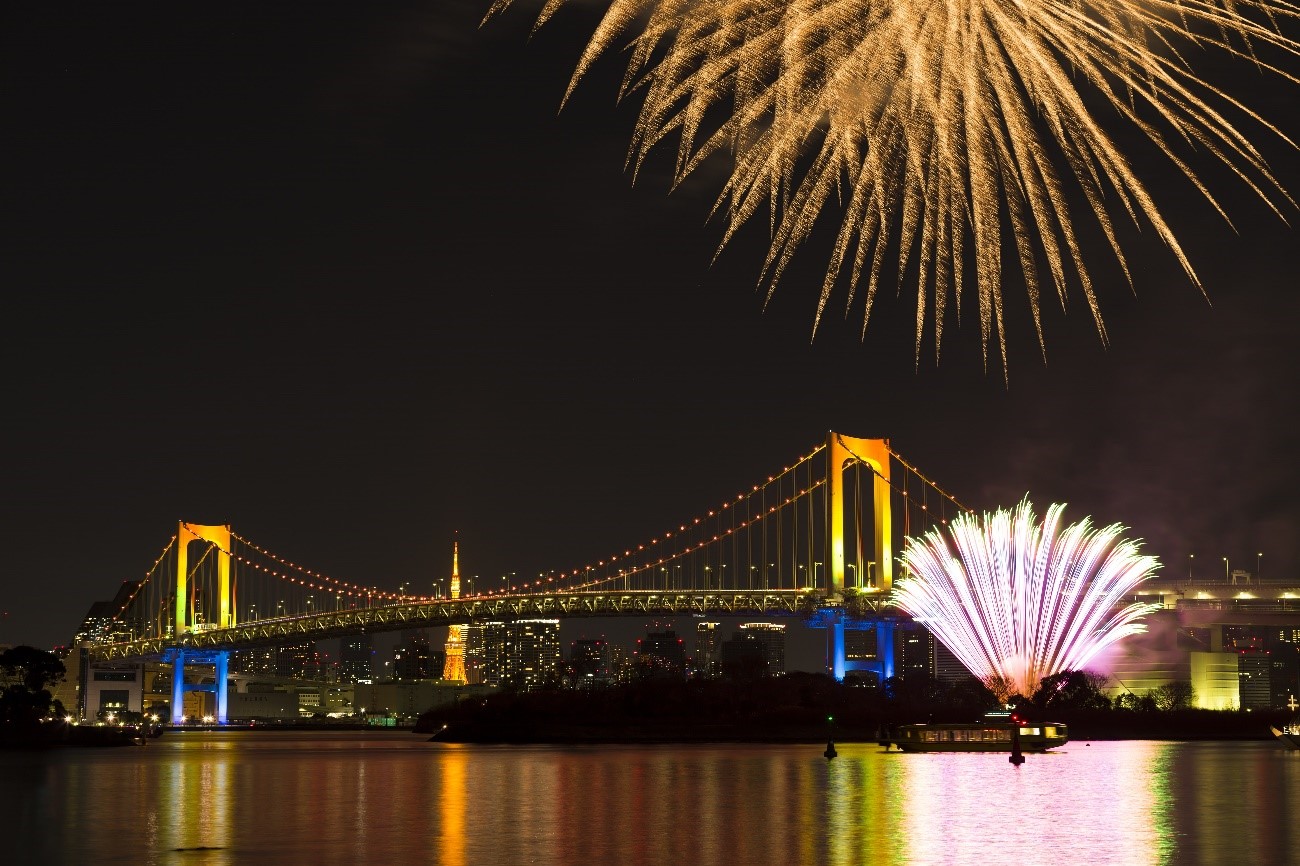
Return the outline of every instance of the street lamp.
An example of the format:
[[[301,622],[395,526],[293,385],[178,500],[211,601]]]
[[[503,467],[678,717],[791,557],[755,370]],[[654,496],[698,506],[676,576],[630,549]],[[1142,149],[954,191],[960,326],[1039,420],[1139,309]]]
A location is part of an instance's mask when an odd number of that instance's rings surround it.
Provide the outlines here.
[[[851,570],[852,578],[851,584],[855,587],[857,586],[857,574],[856,565],[852,563],[846,563],[846,568]]]
[[[1262,556],[1262,552],[1258,552],[1256,556],[1257,556],[1257,565],[1256,569],[1255,576],[1256,581],[1259,581],[1261,577],[1261,569],[1262,567],[1261,562]]]

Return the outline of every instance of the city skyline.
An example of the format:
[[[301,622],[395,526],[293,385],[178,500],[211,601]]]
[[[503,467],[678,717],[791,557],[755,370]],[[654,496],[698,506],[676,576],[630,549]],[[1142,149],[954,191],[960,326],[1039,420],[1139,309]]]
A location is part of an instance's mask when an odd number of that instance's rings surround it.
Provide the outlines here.
[[[1169,572],[1242,569],[1280,576],[1299,572],[1296,446],[1295,233],[1255,201],[1228,198],[1235,233],[1162,167],[1136,159],[1149,184],[1187,204],[1168,213],[1207,289],[1200,298],[1154,238],[1126,238],[1126,249],[1145,276],[1133,293],[1106,262],[1095,266],[1111,340],[1101,347],[1087,309],[1044,307],[1048,359],[1040,359],[1027,310],[1010,303],[1010,381],[983,367],[972,309],[946,339],[942,363],[913,365],[908,304],[886,292],[863,341],[856,322],[826,319],[810,342],[814,308],[799,279],[821,284],[813,253],[766,305],[754,288],[766,239],[760,225],[712,259],[722,229],[707,220],[713,184],[688,182],[669,194],[670,154],[646,164],[634,185],[623,164],[633,111],[615,105],[618,57],[594,68],[562,113],[558,102],[592,23],[591,9],[569,9],[529,42],[529,10],[512,10],[481,30],[482,3],[457,0],[432,9],[402,4],[378,10],[264,8],[239,2],[214,17],[137,5],[26,10],[15,16],[6,100],[18,155],[5,178],[22,225],[4,240],[16,291],[4,342],[7,421],[0,642],[48,647],[68,640],[90,604],[143,575],[180,520],[227,524],[309,567],[362,584],[432,586],[447,575],[446,550],[457,531],[467,553],[466,577],[573,569],[646,541],[761,481],[824,439],[826,429],[882,438],[974,509],[1009,507],[1024,496],[1067,503],[1067,516],[1125,523]],[[1224,63],[1230,86],[1252,87],[1252,106],[1296,137],[1296,88]],[[1282,183],[1295,194],[1300,166],[1291,148],[1259,142]]]

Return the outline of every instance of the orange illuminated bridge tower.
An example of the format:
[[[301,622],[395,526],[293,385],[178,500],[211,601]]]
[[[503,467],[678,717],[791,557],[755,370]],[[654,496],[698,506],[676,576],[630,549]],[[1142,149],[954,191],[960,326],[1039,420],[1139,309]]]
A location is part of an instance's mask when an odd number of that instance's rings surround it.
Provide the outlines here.
[[[445,665],[443,675],[444,680],[462,684],[466,683],[466,676],[464,662],[464,647],[463,626],[458,624],[449,625],[445,649]],[[453,600],[460,597],[460,578],[458,568],[458,541],[455,541],[453,547],[453,570],[450,582],[450,595]]]

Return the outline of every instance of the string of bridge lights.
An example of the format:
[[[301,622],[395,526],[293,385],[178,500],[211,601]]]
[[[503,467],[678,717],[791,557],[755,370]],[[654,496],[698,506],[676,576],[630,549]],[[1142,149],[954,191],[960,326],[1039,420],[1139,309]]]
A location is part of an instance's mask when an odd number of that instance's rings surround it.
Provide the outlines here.
[[[386,591],[371,587],[365,587],[337,579],[323,573],[314,571],[282,557],[231,531],[230,536],[261,554],[279,563],[317,580],[325,582],[333,586],[325,586],[273,569],[233,551],[223,551],[241,563],[261,572],[303,587],[326,592],[335,592],[354,597],[380,598],[390,600],[427,599],[427,596],[417,596]]]
[[[796,494],[769,508],[759,515],[743,522],[692,546],[653,562],[648,562],[614,575],[610,575],[570,586],[570,591],[576,591],[625,579],[632,576],[652,571],[656,568],[675,561],[735,534],[767,518],[781,510],[796,503],[826,483],[825,479],[818,479],[811,487],[801,490]],[[576,570],[569,573],[559,573],[560,578],[584,574],[586,570]],[[520,586],[525,589],[532,584],[525,583]],[[645,545],[639,545],[637,550],[643,550]],[[593,567],[602,567],[606,564],[602,561],[599,565]],[[709,512],[709,516],[713,516],[716,512]],[[546,577],[549,582],[554,577]]]
[[[770,508],[764,513],[709,539],[654,562],[636,566],[622,573],[575,585],[571,589],[581,589],[624,579],[674,561],[749,526],[806,495],[824,483],[823,478],[806,489]],[[734,503],[741,502],[805,464],[827,447],[824,443],[819,443],[816,447],[777,474],[769,476],[764,484],[753,485],[752,491],[739,493],[732,499],[727,500],[715,510],[709,510],[706,515],[681,524],[676,532],[671,530],[636,547],[637,552],[674,538],[677,533],[683,532],[731,508]],[[596,564],[574,569],[569,572],[553,572],[544,579],[549,582],[557,576],[561,579],[583,575],[595,568],[603,568],[621,558],[632,556],[634,552],[630,547],[621,554],[615,554]],[[535,584],[523,583],[520,588],[526,588]],[[539,575],[538,585],[542,582],[543,577]]]
[[[962,511],[973,514],[974,510],[966,506],[955,497],[925,475],[890,447],[886,441],[885,447],[888,454],[899,462],[906,470],[911,472],[941,495],[949,500]],[[921,506],[923,510],[928,510],[924,502]],[[904,497],[908,498],[904,491]],[[891,482],[891,487],[895,486]],[[946,519],[942,522],[947,523]]]
[[[821,443],[777,474],[724,502],[718,507],[648,541],[581,568],[538,576],[537,580],[520,583],[517,590],[526,591],[587,574],[594,570],[613,566],[619,561],[656,547],[722,514],[803,466],[825,449],[826,445]],[[388,601],[429,600],[431,596],[397,593],[343,581],[293,562],[232,531],[231,537],[264,556],[311,579],[306,579],[265,565],[234,551],[222,551],[242,564],[268,575],[305,588],[355,597],[375,598]],[[568,585],[565,591],[577,591],[625,580],[682,559],[749,528],[799,501],[826,484],[826,478],[819,478],[809,486],[729,528],[669,555],[622,570],[618,573]],[[972,511],[887,445],[887,453],[922,481],[963,511]],[[928,513],[928,504],[914,500],[905,487],[885,478],[873,466],[850,449],[849,453],[884,481],[907,502]],[[515,589],[505,590],[490,589],[477,595],[505,594]],[[154,568],[170,548],[170,544],[155,563]]]
[[[173,534],[162,551],[147,571],[143,580],[138,584],[113,617],[113,621],[117,622],[121,616],[125,613],[140,592],[151,580],[158,566],[171,550],[177,540],[177,535]]]

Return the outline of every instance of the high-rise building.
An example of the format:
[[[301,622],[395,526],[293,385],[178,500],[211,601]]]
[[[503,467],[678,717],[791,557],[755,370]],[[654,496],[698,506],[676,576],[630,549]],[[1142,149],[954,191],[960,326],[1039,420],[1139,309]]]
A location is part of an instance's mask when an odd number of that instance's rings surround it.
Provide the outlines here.
[[[468,682],[464,662],[464,639],[461,624],[449,625],[445,649],[445,664],[442,675],[443,680],[463,684]],[[460,595],[460,579],[458,567],[458,541],[455,541],[453,547],[453,569],[450,581],[450,594],[452,599],[458,599]]]
[[[442,654],[434,652],[424,629],[412,629],[403,632],[403,641],[395,648],[392,666],[392,679],[408,681],[412,680],[435,679],[442,673]]]
[[[896,674],[905,680],[912,679],[933,679],[935,670],[935,655],[933,634],[920,625],[896,631],[898,643]]]
[[[1300,701],[1300,627],[1290,626],[1276,629],[1271,645],[1271,704],[1275,709],[1287,706],[1290,697]]]
[[[1238,649],[1238,685],[1240,708],[1244,710],[1257,710],[1270,708],[1272,703],[1271,676],[1271,655],[1266,649]]]
[[[613,682],[613,675],[610,665],[610,646],[608,641],[602,639],[579,639],[571,642],[568,670],[571,685],[576,688],[585,689],[607,686]]]
[[[719,674],[719,661],[720,639],[719,622],[696,621],[694,655],[695,675],[704,678],[716,678]]]
[[[464,625],[462,629],[464,644],[464,664],[467,684],[474,685],[484,684],[484,625],[480,622],[471,622]]]
[[[343,637],[340,644],[339,661],[339,676],[343,682],[370,682],[373,678],[373,660],[374,652],[372,637],[366,633],[357,633]]]
[[[969,679],[972,675],[962,662],[940,641],[931,633],[930,637],[933,644],[934,669],[933,675],[936,680],[948,684],[952,684]]]
[[[783,675],[786,671],[786,644],[785,625],[765,622],[744,623],[739,626],[741,633],[751,636],[763,646],[769,676]]]
[[[685,676],[685,655],[683,642],[672,628],[664,631],[648,631],[644,639],[638,639],[634,664],[638,675],[654,677],[660,676],[681,677]]]
[[[509,662],[506,685],[521,691],[533,691],[553,683],[557,677],[562,659],[559,638],[560,624],[558,619],[534,619],[515,621],[508,633],[513,639],[507,650]]]
[[[723,676],[732,681],[752,682],[768,675],[769,665],[767,648],[760,640],[756,633],[749,631],[738,631],[720,645],[720,669]]]
[[[280,646],[276,655],[276,672],[278,676],[297,679],[315,679],[318,674],[318,660],[315,642],[307,642],[284,645]]]
[[[261,676],[276,676],[279,668],[278,662],[279,650],[275,647],[260,647],[252,649],[235,651],[232,655],[230,667],[232,671]]]
[[[625,683],[631,680],[633,672],[633,663],[626,647],[616,644],[610,644],[610,666],[614,682]]]
[[[482,623],[482,683],[523,691],[534,691],[555,682],[560,672],[561,656],[558,619],[529,619],[506,622],[495,621]]]
[[[93,602],[73,639],[74,646],[77,642],[97,643],[108,643],[131,640],[143,634],[142,623],[128,616],[129,603],[143,581],[122,581],[112,600]]]

